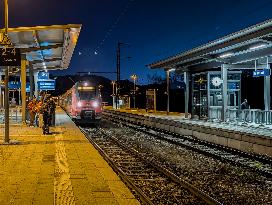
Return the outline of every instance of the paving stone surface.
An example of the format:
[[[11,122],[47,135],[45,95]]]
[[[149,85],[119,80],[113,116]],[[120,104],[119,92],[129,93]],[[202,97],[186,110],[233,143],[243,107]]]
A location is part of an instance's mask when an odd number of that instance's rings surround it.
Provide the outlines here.
[[[13,204],[23,205],[32,204],[42,205],[59,204],[64,204],[79,205],[84,204],[88,205],[129,204],[140,204],[135,198],[130,191],[104,160],[93,146],[89,142],[67,115],[64,111],[58,108],[56,115],[56,127],[50,129],[53,135],[43,135],[41,129],[36,127],[18,126],[10,126],[10,140],[20,142],[15,145],[0,145],[0,205]],[[4,132],[4,128],[2,126],[0,136],[3,140]]]

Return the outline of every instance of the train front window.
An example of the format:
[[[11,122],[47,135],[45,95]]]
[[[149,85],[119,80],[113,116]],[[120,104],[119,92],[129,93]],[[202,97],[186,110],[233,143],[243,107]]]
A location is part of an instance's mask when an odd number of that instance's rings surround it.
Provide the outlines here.
[[[80,90],[78,91],[80,100],[94,100],[96,96],[96,92],[94,91],[87,91],[83,90],[85,91]]]

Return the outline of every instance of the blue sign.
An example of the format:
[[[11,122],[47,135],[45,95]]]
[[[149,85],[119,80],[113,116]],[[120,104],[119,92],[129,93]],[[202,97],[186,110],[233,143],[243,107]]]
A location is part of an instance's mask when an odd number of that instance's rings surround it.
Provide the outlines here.
[[[270,69],[265,69],[261,70],[257,70],[253,71],[253,77],[254,77],[269,76],[270,74]]]
[[[10,81],[9,83],[8,81],[8,85],[9,89],[11,89],[14,90],[12,89],[17,90],[21,88],[21,82],[14,81]]]
[[[38,88],[40,91],[55,90],[55,80],[48,80],[44,81],[38,81]]]
[[[8,84],[9,89],[13,90],[17,90],[21,89],[21,82],[15,81],[10,81]],[[28,81],[26,84],[26,92],[30,92],[30,84]]]
[[[49,78],[49,73],[47,72],[39,72],[38,75],[38,80],[48,80]]]
[[[228,82],[228,89],[232,90],[239,89],[239,83],[235,82]]]

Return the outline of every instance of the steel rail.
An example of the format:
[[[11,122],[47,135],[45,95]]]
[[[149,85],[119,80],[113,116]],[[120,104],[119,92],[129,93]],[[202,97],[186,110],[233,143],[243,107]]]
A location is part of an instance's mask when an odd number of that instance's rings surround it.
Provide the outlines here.
[[[136,192],[140,199],[142,203],[150,205],[154,205],[151,201],[142,191],[142,190],[137,187],[129,178],[116,164],[103,150],[94,140],[89,137],[87,132],[81,127],[78,127],[92,145],[95,147],[102,156],[110,165],[113,169],[128,186],[130,188]]]
[[[146,128],[166,134],[181,139],[181,137],[185,140],[186,140],[197,143],[207,146],[212,149],[213,148],[214,148],[237,155],[253,160],[254,160],[271,165],[272,164],[272,160],[271,159],[256,155],[248,154],[244,152],[232,149],[233,148],[227,148],[223,146],[207,142],[203,142],[202,140],[196,139],[191,138],[174,133],[160,129],[149,126],[140,125],[140,128],[134,126],[139,126],[138,124],[134,124],[130,122],[127,121],[119,116],[114,117],[106,116],[104,114],[104,119],[105,117],[117,123],[122,123],[122,125],[129,127],[136,130],[153,136],[160,139],[177,145],[182,146],[194,151],[198,152],[207,156],[215,158],[221,161],[230,163],[236,166],[241,166],[245,168],[249,168],[250,170],[258,173],[267,177],[272,177],[272,173],[268,171],[260,169],[258,166],[254,167],[226,158],[222,157],[224,156],[217,155],[206,150],[202,150],[192,146],[184,144],[185,143],[178,142],[172,139],[168,139],[164,137],[154,133],[152,133],[142,129],[143,127]]]
[[[163,133],[168,134],[175,136],[182,137],[187,140],[190,141],[197,142],[201,144],[215,147],[226,150],[235,154],[240,154],[238,155],[246,157],[250,158],[253,158],[261,162],[266,163],[272,165],[272,158],[268,156],[259,154],[249,153],[233,148],[228,147],[218,144],[201,140],[196,138],[192,138],[189,136],[182,135],[165,130],[154,127],[142,124],[139,126],[155,130]],[[135,124],[139,125],[136,123],[131,123],[131,121],[128,121],[120,117],[118,114],[114,113],[115,117],[113,118],[120,120],[127,122],[128,122],[135,125]],[[105,118],[106,117],[111,118],[108,116],[105,116],[109,113],[105,112],[104,113],[103,112]],[[106,113],[106,115],[104,114]]]
[[[213,198],[204,192],[198,189],[194,186],[179,177],[172,172],[161,166],[152,160],[150,160],[146,159],[144,155],[140,154],[138,151],[131,147],[124,146],[116,137],[110,136],[104,132],[102,130],[103,134],[112,139],[120,146],[138,157],[146,163],[150,164],[153,168],[154,167],[161,172],[171,179],[175,182],[179,184],[183,187],[187,189],[196,196],[200,198],[208,204],[213,205],[218,205],[222,204],[217,200]]]

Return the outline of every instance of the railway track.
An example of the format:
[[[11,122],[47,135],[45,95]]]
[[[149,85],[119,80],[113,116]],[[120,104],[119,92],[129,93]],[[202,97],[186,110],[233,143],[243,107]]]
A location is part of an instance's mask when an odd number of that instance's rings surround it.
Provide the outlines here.
[[[154,161],[148,158],[131,147],[127,147],[114,136],[108,135],[102,128],[98,127],[99,128],[81,128],[82,131],[88,139],[96,148],[104,158],[119,175],[122,179],[136,194],[143,204],[222,204],[218,201],[174,174]]]
[[[104,114],[103,118],[112,122],[122,124],[122,125],[144,133],[176,145],[181,146],[207,156],[212,157],[219,160],[223,162],[227,162],[233,165],[245,168],[254,172],[256,172],[264,176],[271,178],[272,176],[272,159],[265,156],[246,153],[241,151],[207,142],[202,141],[191,137],[192,136],[184,136],[162,130],[155,128],[134,124],[128,121],[122,120],[117,117],[110,117]]]

